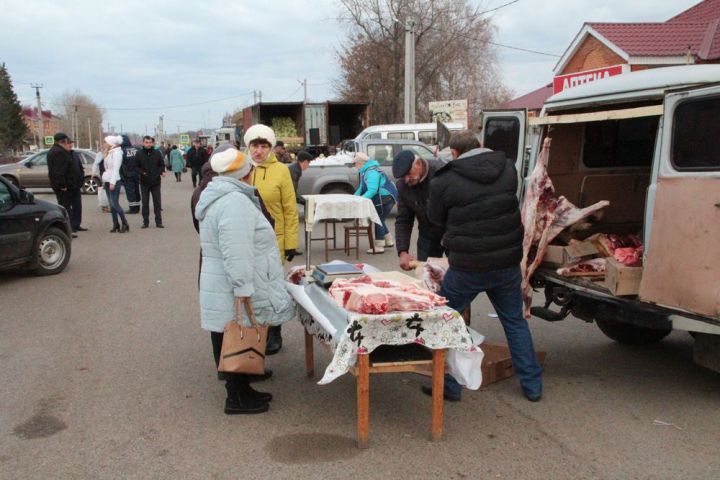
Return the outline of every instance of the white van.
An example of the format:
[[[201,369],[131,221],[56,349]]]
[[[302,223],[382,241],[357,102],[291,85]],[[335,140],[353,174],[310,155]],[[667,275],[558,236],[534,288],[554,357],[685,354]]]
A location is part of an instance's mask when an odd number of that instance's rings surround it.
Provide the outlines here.
[[[613,293],[614,281],[609,269],[606,277],[562,276],[554,268],[541,266],[532,276],[531,285],[545,294],[544,306],[532,307],[533,316],[555,322],[571,314],[576,318],[596,323],[603,333],[622,344],[646,344],[660,340],[675,329],[693,333],[695,362],[716,371],[720,370],[720,185],[720,65],[693,65],[659,68],[616,76],[563,91],[549,98],[538,117],[528,118],[524,111],[486,112],[482,120],[485,147],[504,151],[515,160],[521,180],[527,180],[537,162],[544,139],[552,138],[546,170],[558,196],[562,195],[580,209],[604,200],[611,202],[577,239],[582,240],[596,233],[616,235],[633,234],[644,243],[643,266],[626,279],[633,289],[623,293]],[[532,151],[528,162],[523,156],[527,128],[531,129]],[[528,184],[521,181],[521,199]]]
[[[437,128],[436,123],[422,123],[418,124],[400,124],[378,125],[368,127],[358,134],[355,140],[368,139],[386,139],[409,140],[417,140],[431,146],[437,144]],[[446,123],[446,125],[451,132],[465,131],[465,127],[459,123]]]

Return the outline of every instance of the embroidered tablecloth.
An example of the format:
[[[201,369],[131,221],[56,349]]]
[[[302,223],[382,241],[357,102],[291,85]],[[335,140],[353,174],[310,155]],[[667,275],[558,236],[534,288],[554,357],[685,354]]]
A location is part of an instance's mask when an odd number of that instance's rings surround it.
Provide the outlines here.
[[[348,194],[324,194],[322,195],[306,195],[302,196],[307,200],[306,224],[315,225],[321,220],[360,219],[367,219],[379,225],[381,222],[376,210],[371,200],[367,198]]]

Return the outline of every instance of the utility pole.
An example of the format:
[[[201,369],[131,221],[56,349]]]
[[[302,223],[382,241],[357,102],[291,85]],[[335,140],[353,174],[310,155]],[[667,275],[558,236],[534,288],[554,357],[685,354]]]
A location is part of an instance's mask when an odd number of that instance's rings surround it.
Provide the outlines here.
[[[257,91],[255,90],[253,90],[253,104],[257,103]]]
[[[414,20],[409,20],[405,26],[405,78],[404,101],[404,120],[406,124],[410,124],[415,123],[415,31],[414,33],[415,24]]]
[[[262,91],[260,91],[262,90],[258,91],[258,100],[259,98],[258,102],[261,103],[262,103]]]
[[[165,138],[164,137],[164,115],[160,115],[159,117],[158,138],[159,143],[160,143],[164,142]]]
[[[38,139],[37,146],[39,150],[44,143],[44,126],[42,116],[41,99],[40,92],[40,88],[44,88],[42,84],[31,84],[32,88],[36,89],[37,112],[38,118],[38,127],[36,131],[38,135]]]
[[[78,136],[79,138],[79,126],[77,120],[78,105],[76,104],[75,103],[72,118],[72,139],[76,141],[77,142],[79,141]]]
[[[299,83],[303,85],[304,89],[304,99],[303,103],[307,103],[308,98],[307,93],[307,79],[305,79],[302,81],[298,80]]]
[[[92,150],[92,142],[91,123],[91,118],[87,116],[88,139],[88,149]]]

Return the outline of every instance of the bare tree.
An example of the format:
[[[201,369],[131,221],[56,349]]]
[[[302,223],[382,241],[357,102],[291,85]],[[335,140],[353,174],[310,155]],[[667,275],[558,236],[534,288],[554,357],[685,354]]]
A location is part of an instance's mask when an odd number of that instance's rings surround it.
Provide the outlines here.
[[[98,138],[103,119],[104,112],[102,108],[98,105],[88,96],[77,90],[73,92],[69,91],[64,92],[59,98],[55,100],[55,104],[59,106],[58,115],[58,130],[71,135],[73,131],[73,119],[75,119],[77,131],[74,135],[75,145],[78,148],[88,148],[90,139],[89,134],[92,138],[92,144],[91,148],[94,148],[99,140],[101,145],[102,139]],[[89,131],[88,128],[88,118],[89,120]]]
[[[404,49],[405,27],[411,20],[415,23],[416,81],[416,112],[419,120],[429,121],[428,101],[468,98],[469,106],[469,121],[474,127],[480,109],[496,106],[510,98],[512,92],[503,85],[494,49],[490,43],[496,31],[489,18],[483,15],[482,5],[473,7],[465,0],[338,0],[341,12],[339,19],[349,27],[349,38],[337,54],[341,70],[341,77],[334,87],[343,100],[370,101],[373,123],[396,123],[402,121],[404,96]]]

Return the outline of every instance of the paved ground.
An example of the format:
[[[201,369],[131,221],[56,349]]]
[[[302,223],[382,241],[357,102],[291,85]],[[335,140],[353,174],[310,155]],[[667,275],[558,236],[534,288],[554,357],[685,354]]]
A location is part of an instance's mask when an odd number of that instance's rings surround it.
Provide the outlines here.
[[[139,230],[140,218],[131,215],[131,231],[128,235],[109,234],[110,215],[97,213],[95,197],[84,197],[86,232],[73,242],[72,260],[64,273],[47,279],[6,273],[0,276],[0,478],[390,478],[509,478],[709,479],[720,477],[720,376],[693,365],[690,336],[676,332],[659,344],[645,348],[625,348],[605,338],[595,326],[572,319],[556,324],[531,321],[537,348],[547,352],[544,399],[538,404],[525,401],[514,378],[475,392],[466,391],[460,404],[446,404],[445,435],[440,443],[429,442],[430,399],[418,391],[425,378],[412,375],[384,375],[371,380],[371,447],[365,451],[355,449],[355,383],[349,375],[323,387],[304,377],[302,330],[295,321],[284,328],[285,348],[268,361],[276,375],[261,386],[275,395],[270,412],[262,415],[228,417],[223,414],[224,388],[215,375],[208,334],[199,328],[196,279],[198,243],[188,212],[191,185],[187,176],[182,183],[164,183],[165,229]],[[493,341],[505,340],[484,298],[473,304],[473,326]],[[387,269],[396,269],[394,253],[362,259]],[[330,358],[325,352],[316,353],[316,368],[321,371]]]

